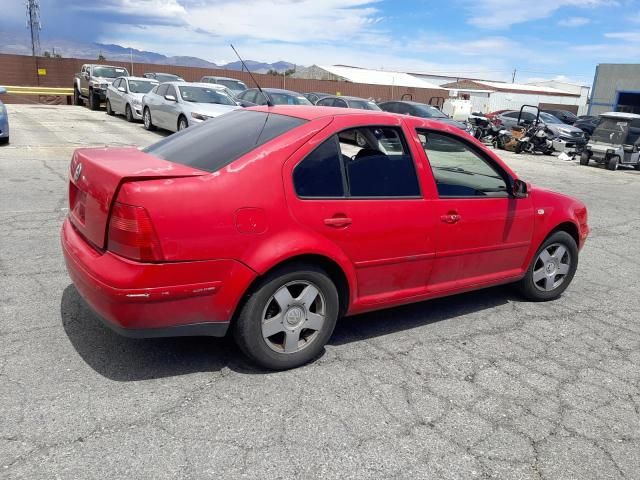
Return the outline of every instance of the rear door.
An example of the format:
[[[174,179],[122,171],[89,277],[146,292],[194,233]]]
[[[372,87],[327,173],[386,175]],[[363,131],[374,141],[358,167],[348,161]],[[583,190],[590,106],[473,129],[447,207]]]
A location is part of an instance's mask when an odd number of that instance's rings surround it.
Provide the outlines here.
[[[375,124],[361,125],[357,130],[367,139],[368,145],[362,148],[353,143],[353,118],[336,116],[332,124],[290,158],[284,168],[285,187],[291,212],[298,222],[335,244],[349,257],[356,271],[358,286],[356,300],[363,306],[399,300],[424,293],[435,248],[435,219],[421,189],[420,180],[424,175],[424,169],[414,162],[417,152],[415,141],[408,141],[400,119],[390,117],[377,119]]]
[[[439,233],[436,248],[436,258],[429,283],[432,289],[441,291],[474,286],[520,276],[526,267],[525,262],[532,238],[534,221],[534,212],[531,198],[513,198],[508,192],[509,186],[508,174],[478,147],[456,135],[419,128],[417,132],[435,180],[438,199],[434,204],[434,212],[438,220]]]

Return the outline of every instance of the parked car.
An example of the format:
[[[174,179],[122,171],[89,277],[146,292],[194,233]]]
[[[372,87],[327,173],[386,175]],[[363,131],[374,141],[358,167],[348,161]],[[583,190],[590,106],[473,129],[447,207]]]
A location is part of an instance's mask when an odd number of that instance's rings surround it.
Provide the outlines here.
[[[316,104],[319,100],[326,97],[331,96],[331,94],[320,92],[309,92],[307,93],[303,93],[302,95],[309,100],[312,104]]]
[[[190,126],[239,108],[234,100],[226,94],[222,86],[198,83],[178,82],[165,82],[155,87],[143,97],[142,102],[144,127],[148,130],[153,130],[157,127],[172,131],[182,130]]]
[[[587,140],[583,131],[577,127],[564,124],[563,122],[554,116],[544,112],[539,112],[539,122],[545,125],[555,136],[554,143],[554,147],[558,150],[581,148],[586,144]],[[499,122],[506,128],[510,129],[518,125],[520,111],[507,111],[498,115],[495,119]],[[519,121],[522,123],[531,123],[536,121],[536,115],[528,111],[523,111]]]
[[[579,116],[573,126],[581,129],[588,136],[592,135],[594,130],[597,125],[599,120],[599,116]]]
[[[467,123],[451,119],[437,108],[427,104],[411,101],[389,101],[380,103],[379,106],[382,110],[389,112],[429,119],[447,124],[458,128],[472,134],[473,132],[473,127]]]
[[[69,171],[69,213],[62,226],[61,239],[67,269],[78,291],[109,328],[127,336],[224,335],[230,330],[241,349],[256,363],[270,369],[294,368],[316,358],[330,338],[338,317],[514,282],[528,299],[543,301],[559,297],[572,281],[589,230],[585,205],[574,198],[529,185],[480,142],[441,122],[386,113],[297,106],[277,106],[236,110],[166,138],[146,148],[85,148],[74,151]],[[362,149],[339,140],[342,133],[357,128],[368,141]],[[439,149],[447,141],[453,148]]]
[[[505,112],[510,111],[507,109],[502,109],[504,110],[499,110],[485,114],[485,115],[490,121],[494,121],[497,116]]]
[[[158,84],[159,81],[143,77],[119,77],[108,87],[106,97],[106,110],[108,115],[120,114],[124,114],[127,121],[131,122],[142,119],[142,97]]]
[[[8,114],[6,107],[0,99],[0,144],[8,144],[10,137]],[[0,87],[0,94],[5,94],[7,90],[3,87]]]
[[[570,125],[574,124],[578,117],[573,113],[569,111],[565,110],[559,110],[555,109],[551,110],[547,109],[543,109],[540,111],[552,115],[560,120],[564,123]]]
[[[156,80],[160,83],[175,81],[184,82],[185,80],[181,77],[177,75],[173,74],[156,72],[152,72],[148,73],[143,73],[143,77]]]
[[[74,105],[83,105],[85,101],[89,103],[89,108],[96,111],[106,99],[106,93],[108,86],[112,83],[114,79],[123,76],[130,76],[126,68],[114,66],[93,64],[86,64],[81,67],[81,72],[75,75],[74,82]]]
[[[618,166],[628,166],[640,171],[640,115],[620,112],[608,112],[600,115],[598,123],[581,156],[580,165],[588,165],[590,161],[605,165],[608,170],[617,170]]]
[[[211,83],[221,85],[226,87],[233,92],[233,95],[236,96],[244,91],[248,88],[245,83],[237,79],[232,78],[228,77],[212,76],[205,76],[201,78],[200,83]]]
[[[352,108],[366,110],[380,111],[381,109],[376,103],[370,100],[362,98],[350,96],[326,96],[318,101],[315,105],[322,106],[330,106],[342,108]]]
[[[266,105],[266,99],[264,95],[268,96],[273,105],[313,105],[310,101],[300,93],[283,89],[271,88],[263,88],[264,96],[256,87],[251,89],[248,89],[236,96],[236,98],[243,106],[248,107],[258,105]]]

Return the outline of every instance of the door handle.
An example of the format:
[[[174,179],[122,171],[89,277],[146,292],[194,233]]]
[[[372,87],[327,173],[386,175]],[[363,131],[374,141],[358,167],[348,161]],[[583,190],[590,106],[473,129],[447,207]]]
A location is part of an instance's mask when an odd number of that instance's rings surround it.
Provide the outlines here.
[[[336,228],[341,228],[346,227],[352,224],[352,219],[347,217],[341,216],[335,216],[330,218],[324,219],[325,225]]]
[[[441,220],[445,223],[453,224],[456,223],[460,221],[461,217],[458,213],[448,213],[450,214],[443,215],[441,216]]]

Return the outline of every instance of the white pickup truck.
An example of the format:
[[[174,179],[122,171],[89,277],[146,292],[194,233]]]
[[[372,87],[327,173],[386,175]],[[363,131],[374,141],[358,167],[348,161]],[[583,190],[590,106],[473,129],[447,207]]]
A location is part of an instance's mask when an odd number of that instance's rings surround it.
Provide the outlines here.
[[[117,77],[125,76],[129,76],[127,69],[122,67],[94,64],[84,64],[80,73],[75,74],[74,81],[74,105],[83,105],[86,101],[92,110],[96,110],[100,108],[101,103],[105,101],[107,88]]]

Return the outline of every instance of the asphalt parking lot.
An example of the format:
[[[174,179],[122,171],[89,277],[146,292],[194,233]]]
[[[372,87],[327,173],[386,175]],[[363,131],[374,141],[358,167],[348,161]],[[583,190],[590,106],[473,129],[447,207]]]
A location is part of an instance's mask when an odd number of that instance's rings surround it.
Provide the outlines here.
[[[246,362],[229,339],[195,338],[136,340],[122,338],[105,329],[81,301],[65,271],[58,239],[59,228],[66,213],[66,174],[72,150],[83,145],[147,145],[163,135],[83,107],[8,106],[11,124],[11,144],[0,148],[0,479],[318,478],[359,479],[407,478],[594,479],[640,478],[640,209],[640,171],[608,171],[550,157],[502,155],[525,180],[579,197],[589,206],[592,231],[572,286],[558,301],[534,304],[523,301],[509,288],[497,288],[341,320],[323,356],[311,365],[283,373],[264,373]]]

